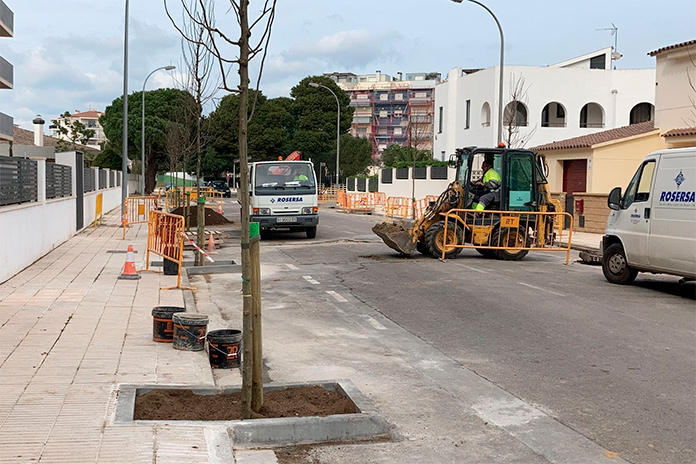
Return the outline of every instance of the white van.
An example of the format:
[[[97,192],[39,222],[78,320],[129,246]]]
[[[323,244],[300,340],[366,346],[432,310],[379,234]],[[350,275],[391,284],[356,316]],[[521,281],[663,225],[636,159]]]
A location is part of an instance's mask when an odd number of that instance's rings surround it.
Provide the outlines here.
[[[319,221],[317,185],[313,163],[309,161],[271,161],[252,163],[250,169],[250,222],[259,222],[261,234],[272,229],[284,229],[305,231],[307,238],[315,238]]]
[[[603,272],[609,282],[620,284],[630,284],[640,272],[665,273],[696,280],[696,148],[684,148],[658,151],[649,155],[645,158],[622,195],[620,187],[613,189],[608,197],[608,206],[612,210],[608,218],[606,232],[603,238]]]

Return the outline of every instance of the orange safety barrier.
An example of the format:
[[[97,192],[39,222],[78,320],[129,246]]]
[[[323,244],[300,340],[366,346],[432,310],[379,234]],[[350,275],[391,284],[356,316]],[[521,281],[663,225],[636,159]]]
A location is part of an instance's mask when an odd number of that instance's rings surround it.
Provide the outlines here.
[[[418,200],[414,203],[415,217],[416,219],[422,217],[425,212],[426,208],[428,207],[431,202],[437,201],[438,197],[433,195],[429,195],[424,198]]]
[[[128,227],[134,224],[147,223],[149,219],[149,215],[150,211],[158,209],[158,200],[156,196],[130,196],[126,198],[124,206],[124,211],[122,219],[123,233],[123,239],[125,239],[126,231]]]
[[[374,198],[374,202],[375,206],[385,206],[387,197],[385,193],[383,192],[372,192],[372,194]]]
[[[346,196],[346,201],[347,203],[344,209],[346,212],[353,213],[359,212],[362,213],[369,213],[371,214],[374,210],[374,196],[370,193],[348,193]]]
[[[181,272],[183,253],[184,221],[184,217],[179,215],[175,215],[154,210],[149,212],[146,264],[145,272],[156,272],[149,269],[150,258],[150,252],[174,262],[178,265],[177,285],[174,287],[165,287],[161,290],[178,289],[185,289],[194,290],[196,287],[181,287]]]
[[[500,250],[519,251],[523,250],[546,251],[566,251],[566,264],[568,264],[570,255],[573,224],[573,216],[566,212],[499,211],[460,209],[451,209],[444,214],[444,230],[449,232],[443,234],[444,238],[442,258],[444,260],[447,253],[456,248],[471,248],[481,250]],[[568,230],[567,244],[564,244],[563,228],[557,232],[556,224],[563,222],[567,217],[570,221],[570,226]]]
[[[397,218],[395,217],[406,218],[411,217],[412,211],[411,212],[412,204],[411,199],[406,197],[389,197],[386,199],[385,214],[388,218]]]
[[[345,190],[338,190],[337,189],[336,194],[337,207],[342,209],[347,207],[347,199]]]

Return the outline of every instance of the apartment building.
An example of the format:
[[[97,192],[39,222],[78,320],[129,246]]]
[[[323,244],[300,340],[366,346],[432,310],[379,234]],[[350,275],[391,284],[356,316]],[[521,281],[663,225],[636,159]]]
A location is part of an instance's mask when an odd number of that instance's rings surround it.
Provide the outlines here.
[[[86,129],[90,129],[94,131],[94,135],[89,139],[85,145],[96,150],[101,150],[103,145],[108,141],[101,125],[98,120],[105,113],[90,109],[88,111],[82,112],[77,110],[68,117],[63,117],[62,115],[55,119],[58,125],[54,123],[49,126],[52,136],[61,140],[70,141],[66,134],[62,134],[58,129],[59,125],[65,127],[72,121],[78,121],[84,125]]]
[[[433,147],[433,130],[434,92],[436,84],[440,82],[440,73],[398,73],[395,78],[377,71],[374,75],[358,75],[351,73],[335,73],[323,74],[336,82],[350,97],[354,111],[351,132],[352,136],[371,139],[373,149],[373,161],[378,162],[383,150],[393,144],[431,151]]]
[[[503,83],[502,140],[511,147],[531,147],[652,120],[654,116],[655,88],[655,69],[612,69],[612,48],[608,47],[563,62],[547,66],[504,66]],[[446,160],[456,148],[468,146],[493,146],[497,144],[500,68],[496,66],[484,69],[470,69],[454,68],[448,74],[447,79],[435,87],[435,124],[434,153],[436,158]]]
[[[0,40],[13,37],[14,18],[14,14],[4,2],[0,0]],[[13,65],[0,56],[0,89],[13,89]],[[13,117],[1,112],[2,108],[0,108],[0,140],[9,141],[13,141],[13,130],[14,122]]]

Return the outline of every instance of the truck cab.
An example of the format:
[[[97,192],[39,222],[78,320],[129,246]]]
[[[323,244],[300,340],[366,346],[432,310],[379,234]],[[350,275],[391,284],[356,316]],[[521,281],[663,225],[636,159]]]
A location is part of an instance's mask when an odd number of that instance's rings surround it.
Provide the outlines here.
[[[259,223],[260,231],[263,236],[270,230],[305,231],[307,238],[315,238],[319,221],[317,183],[313,164],[309,161],[271,161],[251,163],[249,176],[250,182],[250,221]]]
[[[607,281],[618,284],[630,284],[640,272],[664,273],[681,276],[687,279],[696,279],[696,148],[659,150],[647,156],[638,168],[623,194],[620,187],[613,188],[608,198],[608,205],[611,210],[603,239],[603,271]]]

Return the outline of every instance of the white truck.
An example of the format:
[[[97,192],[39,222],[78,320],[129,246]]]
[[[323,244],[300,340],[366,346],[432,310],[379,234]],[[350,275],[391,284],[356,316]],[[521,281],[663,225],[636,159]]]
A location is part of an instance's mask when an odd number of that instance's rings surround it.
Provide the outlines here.
[[[662,150],[651,154],[645,158],[630,182],[623,195],[619,186],[609,193],[608,206],[612,210],[608,218],[606,232],[603,238],[603,273],[608,281],[617,284],[630,284],[640,272],[664,273],[683,277],[682,282],[696,278],[696,148]]]
[[[315,238],[319,221],[318,210],[318,188],[313,164],[309,161],[270,161],[251,163],[249,176],[250,182],[250,221],[259,223],[262,237],[270,230],[287,229],[293,231],[304,231],[309,239]]]

